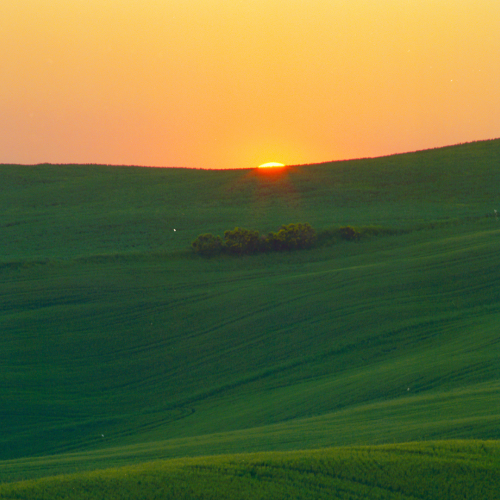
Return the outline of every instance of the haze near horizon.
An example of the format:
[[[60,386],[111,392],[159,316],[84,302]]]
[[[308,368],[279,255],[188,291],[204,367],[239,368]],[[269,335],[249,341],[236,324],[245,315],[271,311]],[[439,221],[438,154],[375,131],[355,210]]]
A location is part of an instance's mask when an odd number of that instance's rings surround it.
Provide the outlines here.
[[[500,31],[500,3],[489,0],[383,0],[371,3],[365,0],[292,0],[285,5],[277,0],[242,2],[231,0],[152,0],[146,3],[135,0],[24,1],[3,3],[0,7],[0,60],[4,74],[0,82],[0,163],[85,163],[208,168],[249,168],[271,162],[294,164],[377,156],[500,137]]]

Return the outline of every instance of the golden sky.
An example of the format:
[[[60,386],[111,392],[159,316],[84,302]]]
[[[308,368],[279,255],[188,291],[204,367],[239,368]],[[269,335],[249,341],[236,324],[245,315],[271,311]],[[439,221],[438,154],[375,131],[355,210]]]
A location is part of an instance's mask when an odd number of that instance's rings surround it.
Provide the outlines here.
[[[485,139],[500,137],[500,0],[4,0],[0,6],[0,163],[92,163],[213,168],[246,168],[273,161],[294,164],[383,155]]]

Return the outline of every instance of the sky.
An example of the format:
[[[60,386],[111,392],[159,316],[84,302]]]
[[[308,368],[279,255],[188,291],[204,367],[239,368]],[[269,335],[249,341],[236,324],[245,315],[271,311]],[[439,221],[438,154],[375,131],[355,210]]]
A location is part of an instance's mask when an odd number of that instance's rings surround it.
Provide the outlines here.
[[[385,155],[500,137],[500,1],[494,0],[20,0],[3,0],[0,5],[0,163],[30,164],[45,163],[80,163],[207,168],[252,168],[267,162],[298,164]]]

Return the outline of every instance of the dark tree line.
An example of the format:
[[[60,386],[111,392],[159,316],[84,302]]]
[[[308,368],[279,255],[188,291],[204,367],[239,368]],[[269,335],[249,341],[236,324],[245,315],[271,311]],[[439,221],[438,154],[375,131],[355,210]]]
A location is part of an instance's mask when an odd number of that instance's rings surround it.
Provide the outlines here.
[[[258,231],[236,227],[234,230],[228,230],[224,232],[224,240],[219,236],[215,236],[209,233],[200,235],[192,243],[192,247],[195,252],[201,255],[209,256],[224,252],[229,254],[238,255],[253,254],[259,252],[280,251],[309,248],[314,246],[317,237],[316,232],[308,223],[294,223],[281,226],[276,233],[271,232],[266,235],[260,235]]]
[[[226,230],[223,238],[207,233],[199,236],[190,244],[195,253],[205,256],[211,256],[223,253],[234,255],[241,255],[254,254],[259,252],[286,251],[309,248],[319,246],[330,245],[340,240],[358,241],[362,235],[376,235],[379,231],[375,228],[365,228],[362,233],[357,229],[350,226],[323,230],[319,233],[308,223],[293,223],[279,227],[278,232],[271,232],[266,235],[260,235],[258,231],[237,227],[233,230]]]

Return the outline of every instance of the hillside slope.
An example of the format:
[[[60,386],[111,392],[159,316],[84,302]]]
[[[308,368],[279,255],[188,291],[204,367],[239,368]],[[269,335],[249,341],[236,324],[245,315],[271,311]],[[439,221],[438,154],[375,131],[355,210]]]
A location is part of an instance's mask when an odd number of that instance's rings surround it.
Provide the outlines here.
[[[302,499],[308,498],[350,500],[437,499],[460,500],[468,498],[491,500],[498,499],[500,455],[498,442],[468,442],[452,441],[356,448],[340,448],[282,453],[242,454],[163,461],[88,473],[81,473],[31,481],[0,485],[0,497],[24,500],[80,499],[87,500],[106,498],[110,500],[135,499],[242,499],[252,500],[273,498]]]
[[[217,172],[81,166],[0,166],[2,248],[0,258],[0,339],[1,419],[5,431],[0,437],[0,459],[8,460],[76,451],[90,464],[123,463],[161,457],[248,451],[304,449],[313,447],[446,438],[499,439],[500,404],[498,243],[500,226],[492,211],[500,206],[494,188],[499,176],[500,141],[490,141],[387,158],[289,168],[283,175],[247,171]],[[374,225],[404,229],[404,233],[303,251],[232,258],[202,259],[190,254],[189,243],[202,232],[220,233],[237,225],[268,231],[290,222],[309,222],[319,230],[341,224]]]

